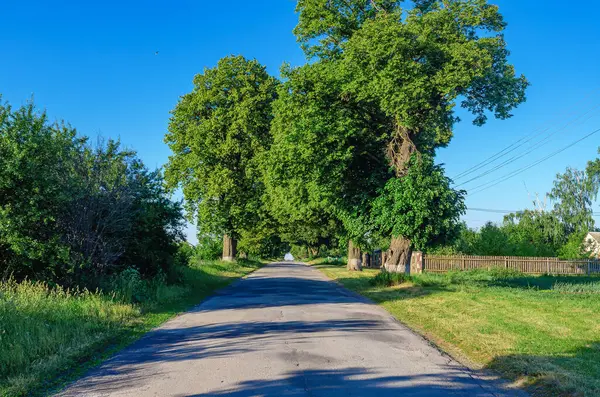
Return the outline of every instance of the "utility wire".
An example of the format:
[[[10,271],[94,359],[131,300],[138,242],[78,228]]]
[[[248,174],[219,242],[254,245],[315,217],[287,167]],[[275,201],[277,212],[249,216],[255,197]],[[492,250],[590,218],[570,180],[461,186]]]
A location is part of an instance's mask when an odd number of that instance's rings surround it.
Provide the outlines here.
[[[487,182],[472,189],[470,195],[473,195],[481,192],[499,184],[534,167],[563,152],[580,142],[594,135],[600,131],[600,129],[597,129],[579,139],[564,147],[540,159],[529,165],[513,171],[505,175],[494,181]]]
[[[506,166],[518,160],[548,144],[553,136],[562,131],[570,125],[582,117],[591,112],[600,108],[600,104],[565,124],[555,131],[531,145],[525,152],[516,155],[510,158],[490,169],[473,177],[472,178],[457,185],[454,187],[459,187],[481,178]],[[595,115],[593,114],[583,121],[587,121]],[[507,154],[518,148],[517,146],[514,149],[506,153]]]
[[[525,211],[523,210],[510,210],[496,209],[476,208],[470,207],[472,208],[467,208],[467,211],[486,212],[491,213],[506,214],[510,214]],[[600,212],[594,212],[593,211],[592,216],[600,216]],[[532,210],[530,210],[536,212],[538,211]]]
[[[542,127],[535,129],[531,134],[528,134],[486,159],[478,163],[453,177],[454,180],[460,179],[475,172],[480,169],[484,168],[488,165],[505,156],[529,142],[538,136],[549,130],[549,128],[543,129],[542,131],[538,132]],[[596,88],[588,93],[581,99],[574,104],[573,107],[578,105],[590,97],[590,96],[598,90]],[[575,113],[572,111],[569,116]],[[550,120],[546,121],[550,123]]]

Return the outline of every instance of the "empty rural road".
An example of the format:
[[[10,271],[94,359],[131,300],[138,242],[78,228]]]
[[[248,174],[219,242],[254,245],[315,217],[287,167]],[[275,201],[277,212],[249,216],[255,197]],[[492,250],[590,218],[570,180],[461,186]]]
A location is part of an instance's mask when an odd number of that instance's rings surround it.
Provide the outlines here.
[[[513,396],[490,381],[482,380],[454,361],[439,352],[425,341],[394,320],[388,313],[329,280],[317,270],[302,264],[276,263],[267,266],[226,288],[191,311],[172,320],[113,357],[59,394],[63,396],[378,396]]]

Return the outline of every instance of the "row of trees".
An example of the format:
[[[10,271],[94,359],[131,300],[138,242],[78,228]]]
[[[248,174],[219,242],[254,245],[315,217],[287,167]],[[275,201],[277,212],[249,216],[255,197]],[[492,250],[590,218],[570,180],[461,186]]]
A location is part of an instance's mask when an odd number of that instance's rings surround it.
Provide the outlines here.
[[[452,244],[435,248],[431,252],[446,253],[460,253],[470,255],[493,255],[559,257],[569,259],[589,256],[584,245],[584,238],[587,233],[595,230],[592,205],[597,198],[600,187],[600,158],[588,162],[585,170],[567,168],[565,172],[557,175],[552,190],[546,195],[553,206],[546,208],[546,202],[535,201],[536,209],[523,211],[506,215],[503,222],[499,225],[488,223],[479,230],[470,230],[463,224],[458,237]]]
[[[181,205],[170,200],[160,172],[148,170],[132,151],[120,148],[119,143],[111,140],[92,146],[69,125],[49,122],[45,113],[38,112],[32,103],[14,110],[10,105],[0,103],[0,277],[27,278],[57,283],[67,286],[99,287],[106,278],[131,266],[148,278],[169,269],[182,236],[181,230],[183,218]]]
[[[391,254],[387,264],[389,270],[403,270],[414,248],[422,249],[446,241],[458,231],[458,220],[464,209],[464,192],[452,189],[442,167],[434,164],[435,149],[448,145],[452,137],[457,104],[473,114],[475,125],[483,125],[490,114],[499,119],[510,117],[511,110],[523,102],[527,81],[507,61],[508,53],[502,33],[506,25],[497,7],[484,0],[420,0],[409,2],[386,0],[299,0],[296,9],[300,20],[294,31],[309,61],[305,66],[282,68],[280,80],[273,77],[256,61],[237,56],[224,57],[215,67],[195,76],[193,92],[183,96],[174,110],[166,140],[173,152],[166,170],[166,180],[171,188],[182,187],[189,217],[197,220],[202,234],[224,235],[224,260],[233,257],[237,241],[246,252],[282,242],[299,243],[313,248],[334,241],[348,242],[349,264],[360,268],[360,250],[389,245]]]

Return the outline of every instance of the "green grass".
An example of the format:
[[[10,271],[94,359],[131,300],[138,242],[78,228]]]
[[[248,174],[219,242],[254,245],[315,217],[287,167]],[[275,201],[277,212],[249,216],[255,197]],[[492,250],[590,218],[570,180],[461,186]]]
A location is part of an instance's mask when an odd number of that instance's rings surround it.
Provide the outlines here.
[[[50,288],[42,283],[8,281],[0,284],[0,395],[13,396],[46,394],[79,375],[111,354],[137,339],[144,333],[197,303],[217,289],[256,269],[260,264],[253,262],[241,262],[237,264],[217,262],[205,262],[180,270],[181,284],[167,285],[163,283],[145,283],[143,290],[143,303],[127,303],[134,300],[131,291],[110,295],[85,291],[71,291],[58,288]]]
[[[600,396],[600,308],[599,279],[591,277],[574,277],[528,276],[503,270],[489,271],[454,272],[442,275],[425,274],[403,279],[397,276],[379,275],[379,271],[366,269],[362,272],[349,272],[341,265],[320,263],[315,265],[331,278],[379,303],[402,322],[422,334],[462,362],[476,368],[493,370],[538,396]]]

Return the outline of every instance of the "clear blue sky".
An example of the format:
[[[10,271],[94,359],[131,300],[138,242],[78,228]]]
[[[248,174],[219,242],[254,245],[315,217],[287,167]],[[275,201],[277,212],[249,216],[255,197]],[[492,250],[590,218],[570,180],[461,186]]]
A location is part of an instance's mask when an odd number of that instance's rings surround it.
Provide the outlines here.
[[[291,31],[297,22],[294,0],[228,1],[188,1],[105,1],[101,2],[57,1],[4,2],[0,19],[0,92],[5,100],[17,105],[24,103],[33,95],[38,106],[46,109],[52,118],[68,120],[82,134],[92,136],[119,137],[126,146],[136,149],[148,166],[157,168],[166,162],[170,151],[163,141],[171,111],[180,96],[191,89],[193,75],[215,65],[218,59],[229,54],[239,54],[258,59],[276,76],[283,61],[298,66],[306,61]],[[528,99],[509,121],[491,121],[482,128],[472,126],[468,114],[464,116],[449,147],[440,151],[438,160],[445,164],[451,178],[539,128],[550,128],[554,134],[545,145],[508,166],[463,186],[473,188],[541,158],[600,127],[600,32],[597,21],[600,10],[600,1],[584,0],[575,5],[555,0],[495,0],[509,24],[506,37],[517,71],[526,75],[532,84],[527,95]],[[583,168],[588,160],[595,158],[600,142],[600,133],[555,157],[501,184],[467,198],[468,207],[515,210],[530,207],[530,196],[538,193],[543,196],[551,187],[555,174],[570,166]],[[471,226],[477,227],[489,220],[499,221],[503,215],[471,211],[464,217]],[[501,160],[526,152],[528,144]]]

